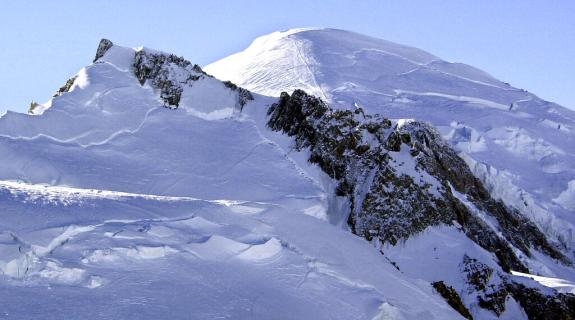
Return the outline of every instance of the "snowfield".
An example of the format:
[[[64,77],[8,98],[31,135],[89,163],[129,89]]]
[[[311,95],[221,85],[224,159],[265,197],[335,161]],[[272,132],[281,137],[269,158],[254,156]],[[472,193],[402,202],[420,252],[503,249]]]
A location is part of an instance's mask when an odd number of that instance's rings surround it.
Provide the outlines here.
[[[9,112],[0,118],[0,292],[0,316],[9,319],[353,319],[454,319],[459,317],[425,281],[410,278],[395,269],[365,241],[328,222],[328,198],[319,173],[309,166],[301,167],[301,156],[289,157],[289,139],[265,129],[265,111],[275,99],[257,95],[241,114],[236,103],[237,93],[212,77],[203,77],[184,92],[178,110],[166,109],[154,88],[140,84],[131,70],[135,50],[114,45],[98,60],[80,71],[69,91],[36,109],[37,116]]]
[[[383,257],[358,238],[345,231],[312,217],[285,209],[276,204],[153,196],[104,191],[32,185],[10,182],[0,186],[0,208],[3,220],[0,231],[0,258],[2,305],[1,310],[4,318],[81,319],[89,318],[102,319],[212,319],[221,318],[244,319],[386,319],[386,315],[401,315],[406,319],[457,318],[453,311],[434,294],[426,283],[410,280],[386,263]]]
[[[181,58],[144,47],[132,50],[102,40],[95,61],[78,72],[50,101],[25,114],[6,112],[0,120],[0,319],[462,319],[462,314],[453,308],[432,284],[443,280],[476,319],[527,319],[525,308],[512,294],[503,296],[501,313],[481,307],[465,269],[478,266],[490,271],[485,284],[494,290],[511,280],[551,297],[558,292],[575,293],[574,267],[534,247],[530,256],[516,247],[510,247],[529,272],[502,270],[500,258],[471,239],[459,222],[435,224],[392,245],[352,234],[348,224],[349,200],[337,192],[338,182],[309,161],[310,149],[296,150],[293,137],[270,129],[268,112],[281,92],[301,88],[340,109],[359,109],[393,118],[388,125],[399,129],[423,118],[436,126],[493,196],[518,209],[535,223],[573,261],[575,170],[575,113],[508,85],[471,66],[449,63],[420,50],[343,31],[326,29],[295,29],[258,38],[247,50],[208,66],[205,72]],[[442,197],[443,182],[420,168],[407,147],[389,153],[390,164],[402,175],[427,186],[431,196]],[[463,194],[445,186],[495,237],[504,238],[501,225]],[[376,135],[365,135],[362,143],[377,147]],[[233,81],[251,92],[219,79]]]

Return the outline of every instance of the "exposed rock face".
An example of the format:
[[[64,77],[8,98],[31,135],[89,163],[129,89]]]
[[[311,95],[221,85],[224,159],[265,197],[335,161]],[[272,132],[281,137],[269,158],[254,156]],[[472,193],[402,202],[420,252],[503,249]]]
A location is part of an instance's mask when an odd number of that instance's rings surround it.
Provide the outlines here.
[[[466,197],[479,211],[483,212],[496,219],[499,226],[499,231],[503,232],[505,239],[528,256],[530,256],[530,247],[535,248],[555,259],[560,260],[566,264],[570,264],[567,258],[548,242],[544,234],[531,222],[517,211],[506,206],[500,201],[494,200],[480,181],[473,174],[467,165],[430,125],[418,122],[414,122],[400,130],[403,134],[408,132],[414,139],[413,147],[422,152],[417,158],[419,166],[442,181],[447,181],[453,189]],[[464,220],[459,222],[464,224],[469,222]]]
[[[189,73],[184,81],[184,85],[190,82],[199,80],[204,75],[199,66],[195,65],[191,66],[191,63],[183,58],[172,55],[150,53],[143,50],[136,51],[134,63],[135,75],[143,86],[147,79],[151,80],[151,85],[159,89],[161,98],[165,101],[163,106],[174,109],[178,107],[183,89],[182,85],[178,80],[170,69],[172,65],[185,69]]]
[[[34,101],[33,100],[30,104],[28,111],[28,114],[35,114],[35,110],[40,107],[41,107],[41,105]]]
[[[247,102],[254,99],[253,96],[250,91],[247,90],[238,86],[230,81],[223,81],[224,85],[229,88],[235,91],[238,91],[238,102],[242,110],[244,106],[245,106]]]
[[[470,286],[470,290],[471,289],[478,291],[482,291],[486,289],[489,283],[492,278],[494,271],[488,266],[475,259],[465,255],[462,264],[462,272],[467,275],[467,282]]]
[[[299,89],[291,96],[283,92],[279,102],[270,107],[268,125],[275,130],[280,130],[295,138],[296,149],[310,148],[311,153],[309,161],[319,165],[323,171],[338,181],[337,194],[350,197],[351,212],[349,223],[355,233],[368,239],[377,238],[383,242],[395,243],[427,228],[441,223],[452,224],[456,220],[465,231],[468,237],[484,248],[496,254],[504,270],[527,270],[512,251],[508,242],[530,256],[530,247],[536,248],[557,259],[568,260],[553,247],[532,223],[493,199],[463,161],[441,138],[435,130],[427,124],[414,121],[395,124],[379,115],[366,115],[359,109],[355,111],[333,111],[319,99],[308,95]],[[453,192],[459,192],[477,209],[497,219],[506,238],[501,238],[461,201]],[[415,167],[409,168],[408,161],[412,161]]]
[[[510,298],[515,299],[523,308],[530,319],[575,319],[575,296],[568,294],[560,294],[535,283],[496,273],[493,269],[479,261],[465,256],[461,266],[463,274],[467,276],[468,294],[476,294],[477,298],[478,306],[492,312],[498,316],[502,315],[506,308],[506,301]]]
[[[521,283],[513,282],[507,282],[504,289],[519,302],[530,319],[557,319],[570,320],[575,319],[575,296],[568,294],[558,294],[549,290],[545,293],[543,288],[533,288]]]
[[[482,184],[471,172],[466,164],[442,139],[430,125],[415,121],[402,121],[394,122],[379,115],[366,115],[361,108],[351,111],[334,111],[322,101],[298,89],[292,95],[282,93],[279,101],[270,107],[268,125],[272,129],[294,137],[296,150],[309,149],[309,162],[316,164],[328,175],[338,183],[335,194],[349,198],[350,213],[348,223],[354,233],[372,241],[395,244],[431,226],[456,224],[470,239],[493,254],[504,271],[512,270],[529,272],[513,250],[519,251],[531,257],[531,250],[535,249],[569,265],[569,260],[551,244],[536,226],[517,212],[505,206],[502,202],[494,200]],[[494,271],[482,264],[469,259],[464,262],[463,272],[469,274],[471,291],[482,292],[481,297],[492,302],[491,310],[498,314],[505,308],[505,295],[500,294],[498,288],[487,288]],[[496,227],[487,223],[484,217],[497,222]]]
[[[66,81],[66,83],[61,87],[58,90],[53,96],[53,98],[58,97],[67,92],[69,92],[75,81],[77,77],[78,76],[74,76]]]
[[[183,58],[172,54],[168,54],[149,52],[144,49],[136,52],[133,66],[135,75],[142,86],[150,79],[150,85],[160,90],[160,96],[164,102],[164,106],[171,109],[175,109],[179,107],[182,94],[184,90],[184,86],[193,86],[193,83],[207,77],[212,77],[207,74],[196,64],[192,64]],[[238,92],[238,104],[242,109],[248,100],[253,100],[252,94],[248,91],[230,82],[224,82],[224,85],[230,89]]]
[[[101,39],[101,40],[97,49],[96,55],[93,61],[94,62],[95,62],[99,59],[104,56],[104,55],[113,45],[112,41],[111,41],[107,39]]]
[[[462,301],[459,295],[452,287],[448,286],[442,281],[432,283],[432,285],[435,289],[448,303],[451,307],[458,311],[461,315],[467,319],[473,319],[473,318],[469,311],[465,306]]]

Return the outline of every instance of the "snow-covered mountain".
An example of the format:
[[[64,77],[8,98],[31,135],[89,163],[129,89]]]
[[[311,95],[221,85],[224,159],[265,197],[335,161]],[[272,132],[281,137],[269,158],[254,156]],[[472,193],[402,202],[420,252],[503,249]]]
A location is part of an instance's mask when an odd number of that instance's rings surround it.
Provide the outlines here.
[[[421,50],[346,31],[329,29],[296,29],[263,36],[257,39],[245,50],[207,66],[205,70],[221,79],[228,80],[255,92],[276,96],[282,91],[304,90],[326,100],[335,108],[352,110],[359,107],[370,113],[379,113],[390,118],[412,118],[429,122],[436,126],[495,197],[516,208],[539,225],[544,232],[562,245],[573,255],[575,218],[575,112],[538,98],[534,94],[513,87],[476,68],[460,63],[450,63]]]
[[[404,105],[416,111],[426,101],[443,108],[446,97],[414,95],[414,89],[406,85],[398,98],[376,106],[378,94],[362,96],[354,90],[325,90],[318,74],[339,74],[334,38],[346,51],[362,41],[366,45],[377,40],[334,30],[297,30],[257,39],[253,62],[239,63],[251,55],[240,54],[208,69],[252,76],[235,80],[254,92],[230,82],[222,82],[183,58],[147,48],[125,48],[102,39],[93,62],[63,84],[49,103],[33,106],[29,115],[9,112],[0,118],[0,279],[1,314],[6,318],[79,319],[191,319],[349,319],[566,318],[575,318],[573,255],[558,226],[540,229],[523,210],[505,198],[485,178],[472,163],[487,151],[460,153],[463,143],[476,146],[475,140],[461,140],[469,128],[457,123],[443,138],[434,126],[416,120],[396,119]],[[381,41],[392,57],[422,64],[431,56],[420,51]],[[335,59],[332,67],[311,55],[310,42],[292,40],[308,34],[326,48],[322,60]],[[491,111],[474,100],[456,101],[452,108]],[[354,59],[367,68],[379,69],[379,62],[368,57],[379,50],[365,50],[366,59]],[[450,72],[468,80],[476,72],[466,66]],[[554,203],[566,210],[572,198],[564,191]],[[484,136],[485,148],[499,147],[495,152],[508,149]],[[556,221],[571,221],[554,211],[547,214]],[[511,111],[526,113],[519,102]]]
[[[130,49],[102,41],[95,62],[83,69],[46,104],[33,110],[31,115],[9,112],[0,119],[0,271],[1,316],[10,319],[109,319],[217,319],[363,319],[395,317],[427,319],[458,318],[428,283],[402,275],[366,242],[327,222],[326,195],[322,185],[304,172],[288,153],[289,138],[265,128],[267,106],[278,99],[248,94],[244,90],[215,79],[183,59],[146,48]]]

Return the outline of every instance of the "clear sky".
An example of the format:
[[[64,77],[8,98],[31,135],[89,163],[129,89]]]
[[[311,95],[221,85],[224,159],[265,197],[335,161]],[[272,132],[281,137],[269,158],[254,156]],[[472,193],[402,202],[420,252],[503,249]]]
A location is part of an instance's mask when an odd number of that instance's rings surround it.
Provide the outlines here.
[[[7,1],[0,3],[0,115],[6,109],[26,111],[31,100],[45,102],[71,76],[84,66],[91,63],[99,40],[105,36],[120,45],[136,47],[142,45],[182,55],[194,63],[204,65],[246,48],[255,37],[275,31],[298,27],[329,27],[349,30],[420,48],[449,61],[466,63],[487,71],[497,78],[534,93],[545,99],[575,109],[575,0],[504,0],[449,0],[393,1],[377,0],[321,1],[303,0],[277,1],[269,0],[219,1],[215,0],[187,1]]]

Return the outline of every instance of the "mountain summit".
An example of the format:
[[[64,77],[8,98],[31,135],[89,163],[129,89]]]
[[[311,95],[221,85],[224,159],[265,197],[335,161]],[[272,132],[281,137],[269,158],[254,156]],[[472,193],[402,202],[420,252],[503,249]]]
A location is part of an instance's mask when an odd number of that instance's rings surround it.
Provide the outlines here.
[[[33,105],[28,115],[10,112],[0,117],[0,283],[4,314],[27,318],[216,319],[416,319],[575,318],[574,274],[568,214],[571,196],[566,190],[551,201],[560,211],[546,211],[547,225],[501,194],[503,188],[512,195],[520,186],[507,187],[477,168],[484,168],[500,179],[516,176],[497,165],[511,162],[514,149],[502,133],[495,116],[507,114],[507,127],[532,122],[536,112],[565,116],[563,109],[535,98],[505,110],[456,86],[462,81],[472,86],[500,87],[499,82],[469,67],[451,66],[422,51],[347,32],[327,29],[306,29],[273,34],[254,41],[254,55],[237,54],[226,61],[244,60],[231,68],[211,66],[205,70],[182,57],[144,47],[135,49],[119,46],[105,39],[100,42],[94,61],[66,81],[47,104]],[[422,69],[407,73],[419,77],[420,71],[436,80],[410,79],[400,90],[373,74],[399,67],[399,61]],[[436,124],[423,121],[450,108],[472,117],[484,111],[483,126],[473,127],[468,123]],[[233,82],[220,80],[209,73],[220,70],[255,76]],[[547,204],[543,193],[521,191],[526,206]],[[437,91],[416,91],[416,81],[425,87],[444,76],[454,83],[439,82]],[[572,155],[554,148],[556,165]],[[528,164],[546,174],[541,161],[526,157]],[[325,79],[348,84],[346,88],[324,86]],[[569,177],[568,165],[556,181]],[[402,119],[398,113],[420,111]],[[510,87],[509,92],[529,94]],[[485,79],[471,81],[480,73]]]

